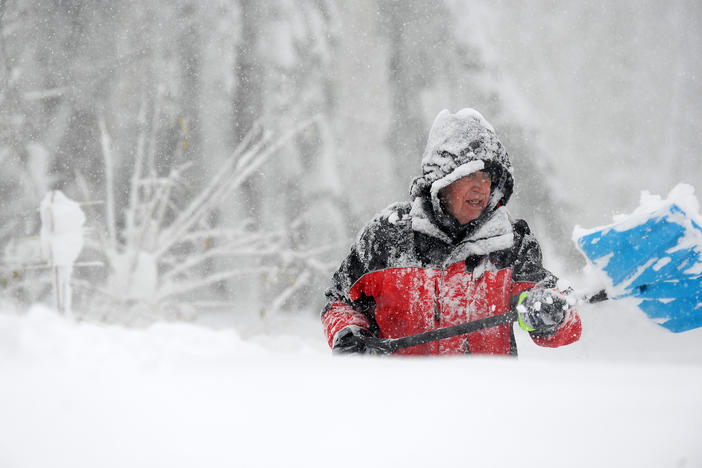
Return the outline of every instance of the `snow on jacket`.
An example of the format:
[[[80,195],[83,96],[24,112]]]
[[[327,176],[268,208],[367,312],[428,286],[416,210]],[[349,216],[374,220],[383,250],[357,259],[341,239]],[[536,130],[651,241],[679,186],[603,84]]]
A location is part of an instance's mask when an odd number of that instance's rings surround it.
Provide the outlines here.
[[[511,299],[525,290],[536,287],[555,288],[557,278],[543,267],[540,247],[525,221],[512,219],[505,206],[511,195],[513,182],[509,157],[491,127],[477,111],[465,109],[454,115],[442,110],[432,127],[422,162],[423,175],[414,180],[411,189],[412,201],[391,205],[365,227],[337,272],[326,294],[328,302],[322,314],[324,330],[330,346],[336,333],[348,326],[357,326],[383,338],[397,338],[508,312]],[[401,350],[397,354],[480,354],[517,355],[516,345],[511,324],[496,327]],[[487,207],[480,217],[462,226],[443,210],[438,192],[457,179],[476,171],[488,171],[492,179],[491,196]],[[554,348],[579,340],[581,329],[580,319],[574,310],[569,310],[559,327],[547,334],[530,333],[535,344]]]

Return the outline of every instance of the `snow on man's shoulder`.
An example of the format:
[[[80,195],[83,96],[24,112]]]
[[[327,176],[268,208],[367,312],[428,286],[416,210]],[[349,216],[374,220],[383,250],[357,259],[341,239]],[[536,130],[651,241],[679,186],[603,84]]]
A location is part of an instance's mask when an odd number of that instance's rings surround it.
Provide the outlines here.
[[[410,214],[409,216],[411,206],[409,202],[405,201],[406,202],[399,202],[391,204],[376,215],[373,220],[374,223],[379,223],[383,224],[387,223],[391,225],[397,225],[404,222],[405,223],[410,220]]]
[[[404,233],[411,228],[411,220],[409,212],[411,207],[409,202],[398,202],[390,205],[375,215],[371,221],[360,231],[357,241],[362,244],[371,243],[376,243],[381,239],[389,240],[402,238]]]

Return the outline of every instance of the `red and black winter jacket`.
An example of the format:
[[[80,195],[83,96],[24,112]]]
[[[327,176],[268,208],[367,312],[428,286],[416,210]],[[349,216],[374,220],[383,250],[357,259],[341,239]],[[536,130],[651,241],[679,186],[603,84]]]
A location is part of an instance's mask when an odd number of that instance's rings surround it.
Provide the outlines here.
[[[504,208],[498,209],[485,224],[485,228],[462,240],[456,241],[421,227],[426,218],[416,204],[427,204],[418,198],[413,206],[407,202],[391,206],[365,228],[333,278],[333,283],[326,293],[328,302],[322,314],[324,330],[330,346],[336,333],[345,327],[355,325],[381,338],[397,338],[504,313],[509,310],[511,298],[519,295],[524,290],[536,287],[555,288],[557,279],[543,267],[540,246],[524,220],[513,221]],[[401,350],[396,354],[465,354],[517,355],[517,349],[511,324],[496,327]],[[562,324],[548,334],[529,333],[536,344],[548,347],[558,347],[578,340],[581,332],[581,322],[575,310],[569,310]]]

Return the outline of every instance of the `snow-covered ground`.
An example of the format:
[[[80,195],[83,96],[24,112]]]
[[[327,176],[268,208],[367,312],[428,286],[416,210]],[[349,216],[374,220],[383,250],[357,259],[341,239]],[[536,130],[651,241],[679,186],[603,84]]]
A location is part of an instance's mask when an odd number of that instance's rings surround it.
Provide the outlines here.
[[[517,329],[521,358],[386,358],[340,357],[330,355],[316,319],[311,315],[292,315],[238,322],[236,329],[180,323],[157,324],[145,330],[72,322],[38,305],[27,311],[2,310],[0,319],[0,468],[46,467],[319,467],[417,466],[702,467],[702,334],[699,329],[681,334],[673,334],[651,322],[631,304],[620,302],[581,307],[585,330],[580,343],[556,350],[538,349]],[[215,323],[205,316],[202,323]]]

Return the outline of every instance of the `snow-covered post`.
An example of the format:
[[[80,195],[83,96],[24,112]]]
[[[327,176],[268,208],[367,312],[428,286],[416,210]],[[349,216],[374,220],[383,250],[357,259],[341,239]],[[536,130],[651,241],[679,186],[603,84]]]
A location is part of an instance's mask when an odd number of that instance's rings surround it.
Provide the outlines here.
[[[68,198],[60,191],[50,191],[43,199],[40,206],[40,216],[42,225],[40,238],[41,242],[42,254],[53,270],[53,280],[55,295],[55,303],[57,310],[71,316],[71,290],[70,281],[74,263],[82,250],[84,242],[83,233],[83,228],[86,218],[78,203]]]

